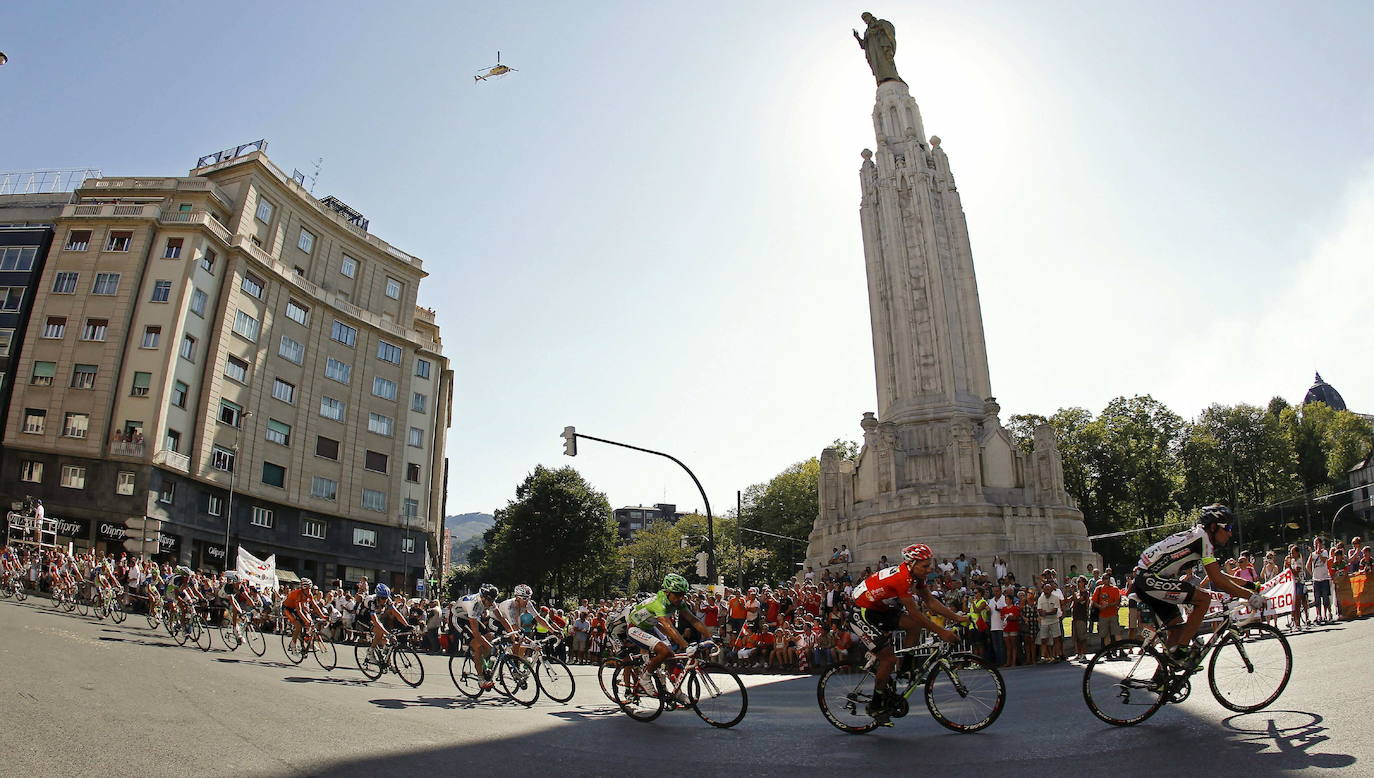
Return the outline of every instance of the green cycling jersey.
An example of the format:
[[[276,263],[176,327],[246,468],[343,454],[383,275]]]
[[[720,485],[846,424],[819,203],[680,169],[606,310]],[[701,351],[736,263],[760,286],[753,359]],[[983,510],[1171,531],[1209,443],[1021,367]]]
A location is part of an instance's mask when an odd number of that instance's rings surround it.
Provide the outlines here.
[[[677,613],[690,613],[685,596],[676,606],[671,602],[666,591],[659,591],[656,595],[633,606],[629,609],[627,620],[630,625],[643,629],[651,629],[658,626],[657,619]]]

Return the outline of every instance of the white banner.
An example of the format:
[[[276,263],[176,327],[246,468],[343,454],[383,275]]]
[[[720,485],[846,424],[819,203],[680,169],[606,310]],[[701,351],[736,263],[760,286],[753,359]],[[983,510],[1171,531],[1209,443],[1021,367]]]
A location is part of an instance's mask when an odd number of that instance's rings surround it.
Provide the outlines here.
[[[237,571],[251,583],[265,590],[270,589],[277,589],[279,585],[276,575],[275,553],[266,560],[260,560],[239,546],[237,561]]]
[[[1293,608],[1295,592],[1293,573],[1291,569],[1286,568],[1283,572],[1263,584],[1259,592],[1266,597],[1264,618],[1289,614]],[[1207,618],[1220,618],[1223,600],[1229,600],[1231,596],[1215,591],[1210,591],[1212,599]],[[1247,606],[1238,611],[1237,618],[1242,620],[1253,613]]]

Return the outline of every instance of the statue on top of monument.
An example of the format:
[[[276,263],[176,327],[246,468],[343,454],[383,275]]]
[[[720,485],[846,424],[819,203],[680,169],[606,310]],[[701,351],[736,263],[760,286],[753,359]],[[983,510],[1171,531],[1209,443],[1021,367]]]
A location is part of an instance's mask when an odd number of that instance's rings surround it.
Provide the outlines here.
[[[857,30],[852,31],[854,36],[865,53],[868,63],[877,83],[881,86],[883,82],[892,80],[901,81],[895,66],[896,39],[894,26],[890,22],[877,18],[869,12],[865,12],[860,16],[867,26],[865,33],[861,36]]]

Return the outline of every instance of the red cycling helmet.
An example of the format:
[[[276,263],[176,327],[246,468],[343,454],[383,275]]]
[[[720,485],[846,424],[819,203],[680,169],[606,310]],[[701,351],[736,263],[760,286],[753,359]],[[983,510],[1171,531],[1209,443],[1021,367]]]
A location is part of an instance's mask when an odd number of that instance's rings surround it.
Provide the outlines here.
[[[930,547],[924,544],[912,544],[903,549],[902,554],[904,561],[909,562],[923,560],[928,560],[933,558],[933,553]]]

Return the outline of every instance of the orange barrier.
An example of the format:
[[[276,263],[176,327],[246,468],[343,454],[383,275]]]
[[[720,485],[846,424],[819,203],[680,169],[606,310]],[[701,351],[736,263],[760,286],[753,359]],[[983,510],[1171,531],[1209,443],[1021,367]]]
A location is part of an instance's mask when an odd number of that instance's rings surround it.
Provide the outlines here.
[[[1351,619],[1374,614],[1374,586],[1369,586],[1369,576],[1365,572],[1350,576],[1336,576],[1332,583],[1337,602],[1339,613],[1342,618]]]

